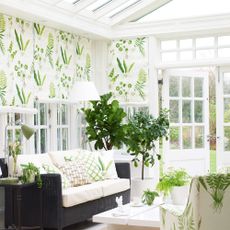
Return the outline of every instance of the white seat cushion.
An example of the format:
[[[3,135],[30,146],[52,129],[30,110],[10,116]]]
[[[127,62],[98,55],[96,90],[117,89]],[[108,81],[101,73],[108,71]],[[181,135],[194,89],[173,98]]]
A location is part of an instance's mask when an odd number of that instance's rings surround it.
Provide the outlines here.
[[[124,191],[129,189],[130,187],[130,183],[129,179],[111,179],[97,182],[101,184],[103,192],[103,195],[104,197],[107,196]]]
[[[103,198],[103,191],[100,182],[96,182],[94,183],[76,187],[72,187],[64,189],[63,189],[62,193],[63,203],[63,207],[69,207],[83,203],[101,198],[102,196]]]

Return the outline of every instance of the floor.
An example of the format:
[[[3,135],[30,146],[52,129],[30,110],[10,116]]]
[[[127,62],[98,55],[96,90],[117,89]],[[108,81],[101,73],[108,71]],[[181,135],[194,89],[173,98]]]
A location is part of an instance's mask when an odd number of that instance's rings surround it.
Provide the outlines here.
[[[72,226],[66,228],[63,230],[103,230],[107,227],[103,224],[95,224],[89,221],[86,222]]]

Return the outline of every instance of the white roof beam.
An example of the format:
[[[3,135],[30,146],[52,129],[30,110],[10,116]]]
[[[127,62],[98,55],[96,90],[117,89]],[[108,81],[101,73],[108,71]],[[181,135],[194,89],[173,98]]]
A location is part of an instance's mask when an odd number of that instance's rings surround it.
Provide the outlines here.
[[[95,0],[83,0],[75,4],[73,4],[73,6],[74,10],[72,10],[76,13],[84,9],[91,4],[95,2]]]
[[[113,18],[112,17],[110,25],[113,26],[117,24],[119,24],[126,21],[131,21],[141,17],[157,9],[165,4],[173,0],[144,0],[146,1],[142,1],[139,3],[119,14]]]

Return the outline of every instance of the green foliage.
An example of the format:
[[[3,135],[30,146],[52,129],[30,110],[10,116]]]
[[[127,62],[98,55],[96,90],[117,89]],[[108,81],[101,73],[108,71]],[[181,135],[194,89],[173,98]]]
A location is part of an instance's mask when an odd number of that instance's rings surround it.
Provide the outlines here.
[[[126,74],[130,73],[133,68],[135,63],[134,62],[131,64],[129,66],[123,58],[123,61],[120,61],[119,57],[118,59],[117,57],[117,63],[120,70],[123,74]]]
[[[3,14],[0,14],[0,49],[3,54],[5,54],[5,48],[3,38],[4,40],[5,25],[5,19]]]
[[[106,150],[110,150],[113,146],[119,148],[121,147],[125,139],[125,135],[126,125],[122,124],[123,120],[126,116],[126,114],[123,109],[119,107],[119,102],[116,100],[109,102],[112,96],[111,92],[100,97],[100,101],[91,101],[92,108],[84,109],[83,110],[87,124],[86,131],[89,141],[95,141],[95,149],[100,149],[104,148]]]
[[[98,157],[98,162],[99,164],[98,165],[99,171],[102,173],[103,179],[104,177],[108,171],[111,166],[113,162],[112,160],[107,163],[109,164],[105,165],[105,164],[101,158],[102,157]]]
[[[155,141],[157,141],[161,138],[166,137],[167,139],[169,124],[168,115],[168,111],[162,110],[160,113],[158,118],[154,118],[151,114],[142,111],[138,112],[132,117],[129,120],[127,130],[127,138],[126,143],[128,152],[134,157],[132,161],[133,161],[135,167],[137,167],[139,163],[141,157],[142,169],[142,173],[141,178],[144,179],[144,166],[148,167],[154,165],[155,161],[155,154],[153,154],[153,150],[155,147]],[[157,158],[160,159],[160,155],[156,154]]]
[[[146,71],[142,68],[141,68],[138,74],[138,78],[136,83],[135,86],[135,90],[138,91],[140,97],[144,100],[145,98],[145,94],[144,90],[147,80],[147,75]]]
[[[185,214],[181,216],[178,217],[178,220],[179,230],[196,230],[195,225],[194,217],[193,214],[192,203],[190,203],[187,207],[185,211]]]
[[[34,28],[37,34],[37,35],[41,36],[43,33],[45,29],[45,28],[44,24],[42,27],[40,24],[36,23],[32,24],[34,25]]]
[[[61,56],[64,64],[69,65],[72,57],[72,56],[71,54],[68,58],[66,50],[62,48],[62,45],[60,49],[61,49]]]
[[[21,102],[21,104],[28,104],[31,96],[31,92],[28,93],[28,95],[26,95],[24,90],[22,87],[21,90],[17,84],[16,85],[17,94]]]
[[[108,74],[110,75],[108,75],[111,80],[112,84],[113,82],[114,84],[119,76],[119,74],[116,74],[115,76],[115,68],[112,68],[111,72]]]
[[[79,56],[81,56],[83,52],[84,48],[84,46],[80,46],[80,45],[77,41],[76,50],[76,54]]]
[[[42,77],[39,70],[36,72],[34,69],[34,79],[38,87],[39,86],[43,86],[46,79],[46,75],[43,76],[43,79]]]
[[[145,55],[145,51],[144,47],[145,41],[145,37],[141,38],[137,38],[135,41],[135,47],[138,47],[139,50],[144,57]]]
[[[36,181],[37,184],[40,189],[42,186],[42,182],[39,170],[33,163],[29,162],[28,164],[21,164],[23,174],[20,178],[20,181],[25,184],[26,183],[30,183],[34,181],[31,181],[31,178],[35,177]]]
[[[17,53],[17,50],[13,50],[13,43],[11,40],[8,50],[9,54],[10,52],[10,57],[12,61],[13,61]]]
[[[90,81],[90,77],[91,65],[91,59],[89,54],[87,52],[86,57],[85,67],[84,71],[88,81],[89,79]]]
[[[18,155],[21,154],[21,147],[22,147],[20,142],[18,141],[16,141],[12,143],[9,143],[9,155],[13,157],[13,175],[16,175],[16,171],[17,159]]]
[[[213,207],[214,211],[221,211],[221,210],[223,206],[223,202],[225,191],[230,185],[230,174],[211,174],[205,177],[199,177],[199,181],[202,186],[208,193],[212,198],[213,200]]]
[[[160,196],[159,195],[156,191],[152,191],[149,189],[148,189],[144,191],[142,197],[142,202],[150,206],[151,205],[152,205],[156,197]]]
[[[24,42],[21,34],[18,34],[16,29],[14,30],[16,39],[18,46],[18,48],[22,51],[26,51],[27,48],[30,42],[30,40],[28,40],[25,42]]]
[[[158,191],[163,193],[165,197],[166,196],[171,192],[171,191],[174,186],[183,186],[189,184],[189,183],[191,179],[190,177],[184,169],[179,169],[181,170],[172,170],[165,174],[163,176],[160,180],[158,184],[157,185],[157,189]]]
[[[48,57],[49,61],[50,64],[53,69],[53,60],[52,56],[54,47],[54,38],[52,33],[49,33],[48,36],[48,40],[46,48],[46,57]]]
[[[7,81],[6,75],[4,71],[2,69],[0,72],[0,98],[2,102],[2,105],[6,104],[6,100],[5,97],[6,93]]]
[[[55,86],[53,82],[51,82],[50,85],[49,89],[50,93],[49,97],[51,98],[55,98],[56,94]]]

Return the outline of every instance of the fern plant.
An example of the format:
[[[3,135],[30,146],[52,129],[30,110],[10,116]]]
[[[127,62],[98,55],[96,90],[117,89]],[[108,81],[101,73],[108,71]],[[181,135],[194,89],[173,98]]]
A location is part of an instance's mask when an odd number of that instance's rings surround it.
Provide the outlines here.
[[[31,96],[31,92],[28,93],[28,95],[26,95],[24,90],[22,87],[21,90],[17,84],[16,85],[17,94],[19,98],[19,100],[22,102],[20,103],[25,105],[28,104]]]
[[[91,59],[89,54],[87,52],[86,58],[85,67],[84,71],[88,81],[89,79],[90,81],[90,77],[91,65]]]
[[[62,48],[62,45],[60,49],[61,49],[61,56],[64,64],[69,65],[72,57],[72,56],[71,54],[68,58],[66,50]]]
[[[16,29],[14,30],[16,39],[18,46],[18,48],[22,51],[26,51],[27,48],[30,42],[30,40],[28,40],[25,42],[24,42],[21,34],[18,34]]]
[[[50,64],[53,69],[53,60],[52,56],[54,47],[54,38],[51,32],[50,34],[49,32],[48,36],[48,40],[46,48],[46,57],[48,57],[49,61]]]
[[[144,89],[146,85],[147,79],[147,75],[146,71],[142,68],[141,68],[138,74],[138,78],[134,88],[139,94],[139,95],[144,101],[145,97],[145,94]]]
[[[135,47],[137,47],[142,55],[145,56],[145,51],[144,47],[145,41],[145,37],[141,38],[137,38],[135,41]]]
[[[120,70],[123,74],[125,74],[130,73],[133,68],[135,63],[133,63],[129,65],[127,64],[125,60],[121,61],[119,60],[121,59],[117,58],[117,63]]]
[[[76,54],[79,56],[81,56],[83,52],[84,48],[84,46],[80,46],[78,42],[77,41],[76,50]]]
[[[39,86],[43,86],[44,83],[46,79],[46,75],[45,75],[42,77],[39,70],[36,72],[34,69],[34,79],[38,87]]]
[[[2,105],[5,105],[6,103],[5,95],[6,95],[7,80],[6,75],[4,71],[0,71],[0,98],[2,102]]]
[[[41,36],[43,33],[45,29],[45,26],[41,26],[40,24],[36,23],[32,24],[34,25],[34,28],[37,34],[37,35]]]
[[[214,211],[221,211],[223,204],[224,195],[226,190],[230,185],[230,174],[212,174],[205,177],[199,177],[199,181],[202,186],[211,197],[212,197],[213,201],[213,207]]]
[[[13,50],[13,42],[11,41],[9,46],[8,49],[9,54],[10,52],[10,57],[12,61],[13,61],[17,53],[17,50]]]
[[[144,191],[142,197],[142,202],[150,206],[151,205],[152,205],[156,197],[160,196],[159,195],[156,191],[152,191],[149,189],[148,189]]]
[[[0,49],[3,54],[5,54],[5,48],[3,38],[4,40],[5,25],[5,19],[3,14],[0,14]]]

